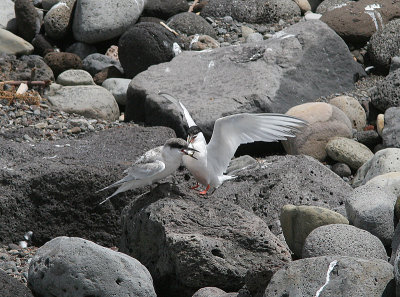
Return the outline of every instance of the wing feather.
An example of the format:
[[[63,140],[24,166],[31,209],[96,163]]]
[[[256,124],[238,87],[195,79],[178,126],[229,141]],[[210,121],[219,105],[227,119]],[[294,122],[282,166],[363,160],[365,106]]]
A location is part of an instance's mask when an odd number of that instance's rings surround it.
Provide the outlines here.
[[[251,143],[256,141],[273,142],[281,140],[285,140],[289,137],[294,137],[301,127],[307,125],[306,121],[293,117],[281,114],[255,114],[243,113],[220,118],[215,122],[213,134],[207,147],[208,165],[219,176],[223,174],[226,170],[232,157],[240,144]]]

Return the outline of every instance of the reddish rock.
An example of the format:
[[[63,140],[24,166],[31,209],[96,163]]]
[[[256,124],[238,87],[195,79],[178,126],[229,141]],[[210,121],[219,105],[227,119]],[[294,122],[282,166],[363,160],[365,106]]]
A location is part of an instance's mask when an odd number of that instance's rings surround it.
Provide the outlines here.
[[[327,12],[319,19],[327,24],[340,36],[347,42],[356,45],[364,45],[376,31],[380,29],[391,20],[400,17],[400,0],[360,0],[348,4],[339,8]]]
[[[72,69],[82,69],[82,61],[79,56],[75,55],[77,54],[62,52],[51,52],[47,54],[46,54],[44,58],[44,59],[46,63],[53,71],[55,77],[56,77],[61,73],[67,70]]]

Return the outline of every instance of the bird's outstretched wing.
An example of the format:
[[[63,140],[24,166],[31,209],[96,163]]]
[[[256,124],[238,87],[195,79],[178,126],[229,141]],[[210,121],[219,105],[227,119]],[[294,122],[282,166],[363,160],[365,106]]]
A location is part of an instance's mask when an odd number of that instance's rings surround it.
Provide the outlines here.
[[[251,143],[256,141],[273,142],[280,140],[285,140],[289,137],[295,137],[294,133],[300,131],[297,129],[308,124],[307,122],[297,118],[281,114],[256,114],[242,113],[221,118],[216,121],[211,139],[207,147],[208,165],[217,175],[222,175],[226,170],[239,145],[246,143]]]
[[[196,124],[191,116],[188,111],[183,104],[171,95],[167,93],[160,92],[158,95],[162,96],[171,102],[174,103],[183,114],[188,125],[188,127],[196,126]]]
[[[122,179],[100,190],[101,191],[129,182],[135,180],[141,180],[145,178],[150,178],[155,175],[164,170],[165,166],[164,162],[163,162],[159,160],[156,160],[150,163],[136,163],[131,167],[130,167],[123,172],[127,174],[123,179]]]

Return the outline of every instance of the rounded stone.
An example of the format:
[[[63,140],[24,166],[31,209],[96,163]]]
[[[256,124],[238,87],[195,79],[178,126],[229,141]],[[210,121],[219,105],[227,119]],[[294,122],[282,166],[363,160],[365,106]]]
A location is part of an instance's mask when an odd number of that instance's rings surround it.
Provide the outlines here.
[[[44,58],[44,60],[48,66],[52,69],[53,72],[56,77],[61,73],[67,70],[72,69],[81,69],[82,67],[82,60],[76,55],[71,53],[59,52],[51,52],[47,54],[46,54]]]
[[[386,147],[393,147],[400,148],[400,107],[391,107],[386,110],[384,117],[384,125],[382,128],[381,134],[382,138],[382,144]]]
[[[318,6],[316,10],[316,13],[323,14],[328,11],[335,10],[333,9],[339,8],[345,6],[353,1],[354,0],[323,0]]]
[[[71,45],[64,51],[78,55],[78,56],[83,60],[89,55],[96,53],[97,51],[96,47],[92,45],[80,42],[76,42]]]
[[[102,87],[106,88],[113,95],[116,100],[118,104],[125,106],[126,103],[127,91],[129,84],[131,81],[130,79],[118,78],[108,78],[102,83]]]
[[[32,53],[34,49],[32,45],[28,42],[20,37],[6,30],[0,28],[0,53],[4,53],[12,55],[28,55]]]
[[[387,261],[388,259],[385,248],[381,241],[377,237],[366,231],[350,225],[344,224],[331,224],[316,228],[308,235],[305,241],[302,252],[302,257],[306,258],[322,256],[335,256],[333,255],[347,256],[366,259],[371,258],[381,259]]]
[[[356,170],[374,156],[374,155],[370,149],[364,145],[352,139],[341,137],[337,137],[328,141],[326,147],[326,151],[329,157],[336,161],[344,163],[348,165],[353,169]]]
[[[343,163],[335,163],[332,167],[332,171],[334,172],[341,177],[347,177],[351,176],[351,169],[347,164]]]
[[[144,13],[146,16],[155,17],[162,19],[166,19],[182,12],[186,12],[189,8],[189,3],[185,0],[152,0],[147,2],[144,9]]]
[[[121,65],[119,61],[105,55],[97,53],[94,53],[89,55],[82,61],[82,65],[83,69],[90,73],[93,76],[105,69],[113,66],[117,68],[123,74],[123,70]]]
[[[262,42],[263,40],[263,36],[262,34],[255,32],[257,33],[253,33],[249,34],[247,38],[246,39],[246,43],[258,42]]]
[[[377,131],[380,136],[382,136],[382,133],[385,125],[385,121],[384,118],[385,120],[384,114],[379,114],[377,117],[376,123],[377,129]]]
[[[36,9],[33,4],[31,0],[16,0],[14,5],[17,26],[18,30],[18,35],[27,41],[30,42],[40,30],[40,20],[39,15]]]
[[[132,78],[137,74],[145,70],[152,65],[170,61],[174,56],[173,45],[177,40],[174,34],[159,24],[147,22],[149,23],[140,23],[134,26],[122,35],[119,41],[119,56],[121,64],[128,78]]]
[[[61,297],[72,296],[126,296],[149,297],[156,297],[151,276],[148,270],[137,260],[125,254],[101,246],[87,240],[75,237],[58,237],[41,246],[30,262],[28,283],[36,294],[44,297],[57,296]]]
[[[350,138],[352,135],[352,126],[350,121],[346,115],[337,107],[327,103],[317,102],[312,102],[292,107],[286,114],[300,118],[308,122],[308,126],[299,133],[298,132],[295,138],[290,138],[286,141],[282,142],[287,153],[292,154],[304,154],[309,155],[321,161],[325,159],[327,155],[325,148],[329,140],[334,137],[345,137]]]
[[[206,35],[216,38],[217,36],[216,32],[212,26],[202,17],[194,13],[190,12],[186,12],[175,15],[168,20],[167,25],[178,32],[188,35],[193,35],[197,34]]]
[[[352,127],[358,131],[362,131],[366,124],[366,113],[359,102],[355,98],[348,96],[339,96],[334,98],[329,101],[330,104],[335,106],[342,110],[350,120],[352,124]]]
[[[398,87],[400,83],[400,69],[398,69],[392,72],[391,72],[384,78],[378,82],[377,82],[375,90],[371,95],[371,103],[379,110],[384,112],[387,109],[391,107],[396,107],[400,106],[400,88]]]
[[[78,69],[79,70],[72,69],[71,70],[67,70],[61,73],[57,78],[56,82],[61,85],[66,86],[87,85],[94,85],[94,82],[92,77],[87,71]]]
[[[70,28],[70,22],[72,15],[74,5],[76,0],[68,0],[64,2],[60,2],[52,7],[47,13],[44,18],[44,26],[46,34],[50,37],[57,40],[64,38]]]
[[[301,257],[303,247],[306,237],[316,228],[324,225],[333,224],[349,224],[348,220],[340,214],[325,208],[313,206],[304,206],[284,205],[281,211],[280,220],[282,229],[286,242],[291,250],[298,256]]]

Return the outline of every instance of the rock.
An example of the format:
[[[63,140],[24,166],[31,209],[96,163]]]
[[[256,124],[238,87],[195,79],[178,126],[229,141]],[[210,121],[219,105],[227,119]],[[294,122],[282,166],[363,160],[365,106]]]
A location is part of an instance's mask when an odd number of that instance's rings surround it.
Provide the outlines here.
[[[98,205],[106,196],[105,192],[95,193],[100,189],[121,178],[124,170],[144,152],[159,145],[164,144],[166,139],[174,137],[173,130],[162,127],[135,127],[113,128],[82,136],[78,139],[71,139],[37,142],[34,147],[25,142],[20,143],[0,137],[0,189],[2,200],[0,204],[0,243],[5,244],[21,240],[28,229],[33,231],[32,246],[40,246],[49,240],[62,235],[83,237],[106,246],[114,246],[118,244],[121,236],[120,216],[123,208],[133,196],[145,191],[141,189],[115,197],[105,204]]]
[[[391,193],[398,197],[400,196],[400,172],[390,172],[385,174],[379,175],[369,180],[365,185],[369,185],[377,187],[384,188],[385,190],[386,191]]]
[[[329,140],[326,146],[326,151],[329,157],[336,161],[344,163],[348,165],[353,169],[356,170],[374,156],[373,152],[369,148],[362,144],[352,139],[341,137],[336,137],[330,140]]]
[[[306,21],[319,20],[322,16],[323,15],[319,14],[308,11],[309,12],[305,13],[305,19]]]
[[[3,297],[33,297],[33,295],[31,291],[22,283],[15,278],[9,275],[4,271],[0,268],[0,295]]]
[[[300,9],[292,0],[270,0],[266,1],[258,0],[209,0],[200,13],[204,18],[209,17],[221,17],[230,16],[234,19],[240,22],[255,23],[277,23],[281,19],[290,19],[296,16],[300,16]]]
[[[298,260],[290,263],[284,268],[280,269],[273,277],[265,292],[264,297],[275,297],[288,295],[288,292],[293,292],[293,296],[319,296],[316,292],[322,292],[321,296],[327,297],[344,296],[361,296],[388,297],[393,296],[395,288],[393,280],[394,277],[393,266],[385,261],[377,259],[361,259],[352,257],[338,256],[323,256]],[[331,276],[327,281],[327,275]]]
[[[352,97],[348,96],[341,96],[333,98],[329,102],[330,104],[335,106],[342,110],[350,120],[352,124],[352,127],[358,131],[362,131],[366,124],[366,115],[365,111],[357,100]]]
[[[316,10],[316,13],[321,14],[323,14],[329,11],[345,6],[348,4],[352,3],[353,0],[323,0],[318,6]]]
[[[52,38],[56,40],[60,40],[60,39],[64,38],[69,31],[71,27],[72,14],[73,10],[76,0],[65,0],[53,6],[46,14],[44,18],[44,26],[46,34]]]
[[[6,81],[9,80],[33,80],[40,81],[38,80],[49,81],[54,80],[54,76],[52,71],[43,60],[40,56],[32,55],[26,56],[22,56],[19,60],[13,55],[0,54],[0,64],[2,80]],[[31,71],[34,67],[35,71]]]
[[[384,128],[384,114],[378,114],[376,121],[377,131],[377,132],[381,137],[382,135],[383,130]]]
[[[382,70],[386,71],[390,69],[391,58],[397,55],[399,51],[400,43],[400,34],[398,33],[400,29],[400,21],[398,18],[387,23],[384,27],[373,34],[368,45],[368,55],[372,63],[378,70]]]
[[[333,31],[320,21],[298,23],[284,30],[288,38],[273,38],[258,44],[247,44],[236,46],[219,48],[209,52],[184,52],[170,62],[155,66],[135,76],[128,89],[126,112],[125,116],[127,121],[144,122],[150,125],[166,125],[173,128],[180,137],[186,135],[184,121],[175,107],[162,97],[156,94],[160,91],[169,93],[182,101],[198,125],[209,138],[212,134],[213,126],[216,119],[229,114],[241,112],[285,112],[291,107],[301,103],[316,99],[321,96],[343,91],[353,86],[352,79],[363,72],[352,58],[347,48]],[[321,75],[315,71],[321,60],[326,60],[325,67],[330,70]],[[327,81],[341,81],[333,85]],[[186,85],[195,86],[189,90]],[[206,117],[204,110],[207,105]],[[325,52],[324,48],[332,52]],[[175,110],[171,115],[171,108]],[[315,88],[316,83],[320,88]]]
[[[16,34],[16,30],[15,25],[17,25],[12,23],[15,21],[14,2],[11,0],[2,0],[0,3],[0,28],[2,29],[6,29]]]
[[[113,45],[109,47],[106,52],[105,55],[115,60],[119,61],[118,50],[118,46],[114,45]]]
[[[370,258],[381,259],[387,261],[388,259],[385,248],[380,240],[375,236],[368,232],[347,224],[331,224],[316,228],[309,234],[305,240],[302,252],[302,258],[306,258],[324,256],[333,256],[337,255],[368,259]]]
[[[394,172],[400,171],[400,149],[396,148],[387,148],[381,150],[376,153],[373,158],[360,167],[353,181],[353,186],[357,187],[364,184],[368,181],[374,177],[385,173]]]
[[[288,110],[286,114],[304,119],[308,122],[308,126],[295,136],[297,138],[290,138],[286,141],[283,142],[286,152],[290,154],[304,154],[309,155],[321,161],[327,157],[326,146],[330,139],[337,137],[345,137],[350,138],[352,135],[352,128],[351,123],[347,116],[337,107],[323,102],[315,102],[313,103],[307,103],[296,106]]]
[[[391,58],[389,72],[392,72],[400,68],[400,58],[399,56],[395,56]]]
[[[43,9],[48,11],[56,4],[60,2],[60,0],[42,0],[42,7]]]
[[[89,85],[94,85],[94,83],[93,79],[89,73],[83,70],[67,70],[63,72],[57,77],[57,84],[59,84],[65,86]]]
[[[334,172],[341,177],[347,177],[351,176],[351,169],[347,164],[343,163],[335,163],[332,167],[332,171]]]
[[[192,297],[228,297],[226,292],[216,287],[204,287],[206,288],[202,288],[195,292]]]
[[[76,42],[71,45],[65,50],[66,52],[73,53],[77,55],[83,60],[88,56],[97,52],[97,50],[95,46],[83,43],[84,42]]]
[[[359,1],[351,1],[346,5],[324,13],[321,20],[330,26],[339,36],[343,38],[345,42],[355,45],[362,45],[366,43],[376,31],[378,31],[384,27],[390,20],[400,17],[400,8],[397,3],[390,0],[380,0],[377,5],[377,0],[361,0]]]
[[[394,234],[391,247],[392,251],[391,255],[390,260],[389,259],[390,264],[395,265],[395,261],[399,254],[400,238],[400,224],[397,224]],[[396,203],[397,205],[397,202]],[[396,271],[396,268],[395,269]],[[398,271],[398,268],[397,269]]]
[[[61,52],[49,52],[44,58],[44,60],[48,66],[52,69],[53,72],[56,77],[61,73],[67,70],[72,69],[82,69],[82,60],[76,55],[71,53]]]
[[[110,78],[106,80],[102,83],[102,87],[106,88],[114,97],[118,104],[125,106],[128,86],[131,80],[130,79],[116,78]]]
[[[148,268],[153,277],[158,296],[174,296],[178,297],[191,296],[195,291],[208,285],[214,286],[226,291],[237,291],[243,286],[247,271],[257,263],[263,262],[266,273],[271,277],[276,270],[291,261],[290,253],[283,243],[278,240],[269,229],[267,223],[251,212],[247,211],[231,202],[211,196],[205,200],[194,193],[182,200],[180,190],[170,186],[166,190],[155,193],[151,193],[138,201],[131,203],[124,211],[122,219],[123,229],[120,250],[136,258]]]
[[[106,68],[105,68],[99,72],[94,75],[93,78],[94,82],[98,85],[102,85],[102,84],[106,79],[113,78],[122,78],[124,77],[123,73],[120,72],[119,68],[118,68],[114,66],[110,66]]]
[[[124,72],[120,63],[120,62],[115,60],[110,57],[97,53],[96,53],[88,55],[82,62],[83,66],[83,69],[90,73],[93,76],[104,69],[112,66],[116,67],[122,74]]]
[[[385,246],[390,246],[394,232],[394,207],[397,197],[392,193],[388,192],[383,188],[373,185],[364,185],[356,188],[346,201],[345,203],[347,216],[351,224],[361,229],[368,231],[379,238]]]
[[[398,69],[386,75],[387,76],[377,83],[375,90],[371,95],[371,103],[378,109],[384,112],[387,109],[391,107],[396,107],[400,106],[400,92],[398,86],[400,82],[400,69]]]
[[[358,142],[363,144],[370,148],[372,148],[382,141],[377,131],[373,130],[368,130],[366,131],[358,131],[353,135],[354,137]]]
[[[156,297],[151,276],[148,270],[139,261],[124,254],[98,245],[91,241],[75,237],[67,237],[64,236],[53,239],[38,249],[30,264],[28,278],[29,285],[36,294],[44,297],[57,296],[61,297],[72,296],[126,296],[149,297]]]
[[[218,38],[216,32],[212,26],[202,17],[194,13],[190,12],[184,12],[173,16],[168,20],[167,25],[171,28],[182,34],[190,35],[201,34],[210,36],[214,38]]]
[[[119,108],[112,94],[104,88],[99,86],[80,85],[78,86],[70,86],[62,87],[53,94],[48,94],[47,98],[49,102],[54,108],[70,113],[80,114],[88,118],[113,120],[117,120],[119,117]]]
[[[148,23],[140,23],[134,26],[122,35],[119,41],[119,56],[121,64],[127,77],[130,78],[145,70],[152,65],[170,61],[174,57],[173,44],[177,42],[175,35],[159,24],[147,22]]]
[[[400,107],[392,107],[387,109],[384,115],[384,127],[382,131],[382,135],[383,145],[386,147],[391,147],[400,148]]]
[[[255,33],[255,31],[251,28],[247,26],[243,26],[241,27],[242,37],[246,39],[250,34]]]
[[[18,35],[27,41],[30,42],[40,30],[40,19],[37,11],[33,4],[31,0],[15,0],[15,4],[14,8],[15,10],[16,22],[18,30]]]
[[[34,49],[32,45],[32,44],[8,31],[0,28],[0,53],[4,53],[14,55],[28,55],[32,53]]]
[[[397,255],[394,262],[395,279],[396,281],[396,296],[398,296],[400,292],[399,288],[400,280],[400,272],[399,267],[400,263],[400,256],[398,255]]]
[[[307,236],[315,229],[321,226],[331,224],[348,224],[348,220],[340,214],[325,208],[312,206],[302,206],[286,205],[281,209],[280,219],[281,225],[286,242],[294,254],[301,258],[304,243]]]
[[[90,0],[80,0],[77,3],[73,20],[73,33],[76,40],[79,41],[90,44],[112,39],[121,35],[131,26],[135,24],[143,10],[145,1],[143,0],[116,0],[112,1],[104,0],[98,0],[94,2]]]
[[[188,11],[189,6],[186,0],[154,0],[150,1],[146,1],[144,9],[144,15],[151,17],[155,17],[163,19],[167,19],[179,13]]]
[[[47,39],[41,34],[37,34],[33,40],[32,39],[32,44],[34,47],[34,53],[39,55],[43,57],[44,57],[47,53],[55,51],[53,47]]]
[[[258,33],[253,33],[249,35],[246,39],[246,43],[256,42],[260,42],[263,41],[263,37],[262,34]]]
[[[304,0],[302,1],[296,0],[294,1],[298,4],[302,11],[315,11],[316,9],[320,4],[324,0]]]

